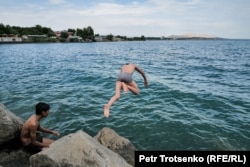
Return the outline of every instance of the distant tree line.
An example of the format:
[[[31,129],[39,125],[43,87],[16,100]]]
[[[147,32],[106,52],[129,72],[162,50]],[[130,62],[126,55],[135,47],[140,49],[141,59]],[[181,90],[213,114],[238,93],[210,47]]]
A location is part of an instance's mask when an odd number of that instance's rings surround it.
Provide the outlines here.
[[[43,27],[39,25],[37,25],[33,27],[23,27],[6,25],[6,27],[4,24],[0,23],[0,34],[15,35],[21,36],[24,35],[47,35],[49,37],[54,36],[54,32],[51,28],[45,27]]]
[[[6,27],[4,24],[0,23],[0,34],[3,35],[15,35],[21,37],[24,35],[46,35],[47,38],[54,37],[55,35],[55,33],[51,28],[47,27],[42,27],[41,25],[37,25],[33,27],[23,27],[6,25]],[[70,28],[67,30],[61,31],[60,34],[60,41],[66,40],[69,36],[69,32],[70,32],[74,35],[76,35],[82,38],[83,40],[88,41],[93,41],[94,39],[94,31],[92,27],[90,26],[88,26],[88,27],[80,29],[81,28],[74,29]]]
[[[76,37],[79,37],[84,41],[92,42],[95,41],[95,37],[99,37],[101,35],[97,34],[94,34],[94,29],[90,26],[82,28],[75,28],[77,29],[72,28],[68,28],[68,30],[60,31],[60,37],[56,37],[55,31],[48,27],[44,27],[40,25],[36,25],[32,27],[25,27],[15,26],[5,25],[2,23],[0,23],[0,35],[3,36],[3,35],[10,36],[19,36],[17,37],[29,36],[31,40],[31,42],[54,42],[58,41],[63,42],[69,41],[67,42],[79,42],[79,38],[69,38],[68,39],[69,35]],[[121,40],[125,41],[130,40],[143,40],[147,39],[143,36],[139,37],[128,38],[125,36],[121,36],[119,35],[115,36],[111,34],[105,36],[105,40],[108,41]]]

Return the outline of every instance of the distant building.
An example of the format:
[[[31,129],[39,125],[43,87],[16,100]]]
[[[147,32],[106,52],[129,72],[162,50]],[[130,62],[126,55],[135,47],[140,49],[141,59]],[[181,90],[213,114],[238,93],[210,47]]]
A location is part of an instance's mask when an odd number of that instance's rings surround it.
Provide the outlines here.
[[[95,41],[99,42],[103,41],[103,40],[102,36],[95,36]]]
[[[56,31],[54,32],[56,37],[60,37],[61,36],[61,32],[60,31]]]
[[[95,36],[94,38],[96,42],[103,42],[108,41],[107,36],[102,35],[100,36]]]
[[[68,37],[69,41],[82,42],[83,41],[82,37],[78,36],[70,36]]]
[[[0,43],[15,42],[22,42],[22,38],[18,37],[18,35],[10,34],[11,35],[4,34],[0,34]]]
[[[115,41],[124,41],[122,38],[118,37],[116,37],[114,36],[112,40]]]
[[[27,35],[28,38],[35,38],[33,37],[40,38],[44,38],[48,36],[46,35]]]

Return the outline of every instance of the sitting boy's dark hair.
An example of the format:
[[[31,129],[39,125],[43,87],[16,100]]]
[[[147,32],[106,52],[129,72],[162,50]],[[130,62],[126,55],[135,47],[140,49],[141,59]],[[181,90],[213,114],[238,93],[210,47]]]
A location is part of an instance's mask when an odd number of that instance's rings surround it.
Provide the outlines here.
[[[50,108],[49,104],[43,102],[39,102],[36,106],[36,113],[37,115],[41,115],[42,112],[45,111],[49,110]]]

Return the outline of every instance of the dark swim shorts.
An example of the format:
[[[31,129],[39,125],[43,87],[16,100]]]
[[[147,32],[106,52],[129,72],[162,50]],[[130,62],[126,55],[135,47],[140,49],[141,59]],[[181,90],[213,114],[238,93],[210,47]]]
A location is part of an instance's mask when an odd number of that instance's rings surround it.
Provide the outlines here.
[[[42,151],[42,147],[37,146],[31,143],[29,145],[25,146],[24,147],[25,150],[33,154],[35,154],[41,151]],[[42,143],[43,141],[43,137],[38,133],[37,132],[36,140]]]
[[[132,74],[125,72],[121,72],[118,77],[117,80],[118,81],[124,82],[127,83],[131,83],[133,81],[132,76]]]

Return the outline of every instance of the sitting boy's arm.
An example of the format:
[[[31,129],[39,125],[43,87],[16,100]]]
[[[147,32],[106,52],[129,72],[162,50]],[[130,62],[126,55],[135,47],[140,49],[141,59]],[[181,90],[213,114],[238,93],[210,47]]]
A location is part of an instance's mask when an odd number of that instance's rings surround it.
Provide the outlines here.
[[[37,141],[36,137],[37,139],[36,134],[37,127],[33,125],[30,126],[30,131],[31,143],[34,145],[41,147],[49,147],[43,143],[42,143],[38,141]]]
[[[38,127],[39,131],[47,133],[49,133],[53,134],[57,136],[60,136],[59,132],[47,129],[40,126]]]

